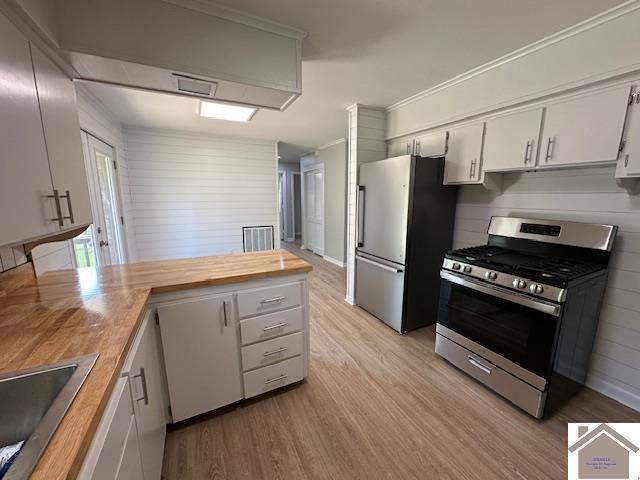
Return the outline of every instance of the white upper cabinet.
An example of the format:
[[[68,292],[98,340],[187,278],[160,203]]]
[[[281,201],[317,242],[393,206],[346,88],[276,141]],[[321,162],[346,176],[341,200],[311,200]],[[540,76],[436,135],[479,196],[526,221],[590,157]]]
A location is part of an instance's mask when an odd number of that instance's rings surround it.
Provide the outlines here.
[[[614,162],[618,157],[630,92],[630,85],[624,85],[563,100],[547,105],[543,128],[541,150],[538,164],[539,168]]]
[[[32,55],[43,127],[53,185],[61,197],[61,208],[64,219],[62,229],[74,228],[92,223],[92,217],[87,177],[83,157],[75,91],[72,81],[47,57],[35,45],[31,45]]]
[[[29,42],[4,16],[0,15],[0,103],[2,115],[0,115],[0,145],[2,145],[2,157],[0,163],[0,245],[5,245],[43,236],[58,231],[58,225],[49,219],[56,216],[52,200],[46,197],[52,194],[53,187],[47,157],[30,52]]]
[[[535,167],[539,147],[538,142],[543,116],[543,108],[535,109],[508,114],[487,120],[484,144],[483,159],[483,172],[497,172],[527,170]]]
[[[440,131],[438,132],[425,134],[418,136],[414,139],[414,154],[424,157],[430,157],[443,156],[447,153],[449,133],[448,131]]]
[[[233,310],[233,295],[229,294],[199,299],[187,300],[179,303],[159,306],[158,311],[173,421],[176,422],[232,403],[242,398],[241,375],[236,316]]]
[[[624,141],[624,146],[619,159],[616,172],[616,177],[620,178],[629,177],[636,177],[640,176],[640,94],[638,91],[638,87],[634,87],[634,93],[627,117],[623,139]]]
[[[388,157],[394,157],[398,156],[409,155],[413,153],[414,143],[413,139],[399,139],[391,141],[388,145],[387,154]]]
[[[482,154],[485,123],[482,122],[453,128],[449,132],[448,151],[446,156],[445,169],[445,184],[472,183],[480,183],[482,176],[481,168],[482,164]]]

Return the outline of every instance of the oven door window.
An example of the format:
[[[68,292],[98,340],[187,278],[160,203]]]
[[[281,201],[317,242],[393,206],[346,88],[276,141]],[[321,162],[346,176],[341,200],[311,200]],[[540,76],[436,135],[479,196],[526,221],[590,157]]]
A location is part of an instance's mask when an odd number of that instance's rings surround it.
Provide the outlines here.
[[[444,280],[442,284],[438,319],[438,323],[508,359],[526,369],[544,378],[550,373],[556,331],[559,321],[557,317]]]

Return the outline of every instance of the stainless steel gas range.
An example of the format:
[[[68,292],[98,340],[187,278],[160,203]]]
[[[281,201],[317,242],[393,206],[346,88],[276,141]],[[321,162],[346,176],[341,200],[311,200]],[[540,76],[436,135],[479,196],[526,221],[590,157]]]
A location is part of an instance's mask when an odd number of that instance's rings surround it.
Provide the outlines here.
[[[445,257],[440,274],[442,279],[436,333],[436,353],[535,417],[541,418],[552,398],[560,404],[585,382],[589,360],[596,332],[600,308],[606,285],[608,260],[617,230],[616,226],[507,217],[491,217],[488,245],[450,251]]]

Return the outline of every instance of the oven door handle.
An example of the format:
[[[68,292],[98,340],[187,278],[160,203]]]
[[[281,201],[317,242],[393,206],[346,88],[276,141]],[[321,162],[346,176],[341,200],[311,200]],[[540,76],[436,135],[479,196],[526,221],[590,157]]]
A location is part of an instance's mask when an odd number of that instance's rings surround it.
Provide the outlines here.
[[[560,306],[550,303],[523,296],[502,288],[492,286],[490,287],[479,283],[442,270],[440,273],[441,278],[450,282],[496,297],[539,311],[556,317],[560,317]]]

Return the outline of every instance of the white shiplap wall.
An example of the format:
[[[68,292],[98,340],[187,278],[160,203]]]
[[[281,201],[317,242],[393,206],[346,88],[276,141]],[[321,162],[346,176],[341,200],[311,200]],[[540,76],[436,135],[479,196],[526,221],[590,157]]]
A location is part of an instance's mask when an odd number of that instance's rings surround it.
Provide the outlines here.
[[[273,225],[278,233],[277,196],[277,171],[276,144],[270,141],[240,138],[207,136],[179,132],[139,129],[125,129],[126,154],[128,169],[128,184],[131,195],[131,211],[135,229],[135,244],[138,260],[178,258],[230,253],[242,251],[242,226]]]
[[[104,142],[114,147],[118,168],[117,173],[122,204],[122,214],[125,219],[124,231],[125,235],[125,244],[126,260],[135,261],[137,257],[135,246],[134,225],[132,221],[131,195],[129,187],[128,172],[122,125],[103,103],[102,104],[83,84],[76,84],[76,90],[80,125],[82,129],[87,131]]]
[[[346,299],[348,303],[354,304],[355,290],[355,263],[357,203],[358,164],[379,160],[386,158],[386,145],[384,141],[385,129],[385,112],[378,108],[355,104],[348,108],[349,124],[347,179],[347,284]]]
[[[595,347],[592,357],[588,381],[589,386],[640,411],[640,196],[630,196],[615,184],[613,167],[510,174],[504,176],[504,190],[501,195],[487,191],[481,186],[461,186],[456,215],[454,243],[455,248],[486,243],[488,222],[492,215],[504,215],[619,225],[619,231],[611,259],[608,286],[603,305]]]

